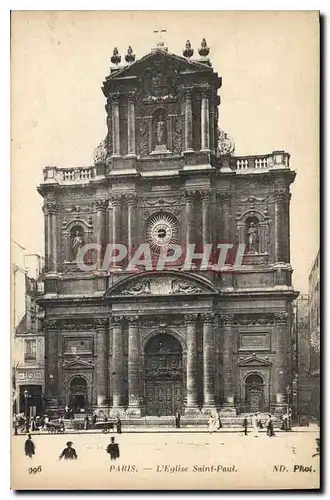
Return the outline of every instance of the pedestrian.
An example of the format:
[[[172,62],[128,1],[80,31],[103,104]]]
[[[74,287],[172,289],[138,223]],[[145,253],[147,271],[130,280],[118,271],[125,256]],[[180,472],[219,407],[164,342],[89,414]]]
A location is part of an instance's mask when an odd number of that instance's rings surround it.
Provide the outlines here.
[[[24,447],[25,451],[25,455],[31,458],[35,453],[35,446],[31,438],[31,436],[29,433],[28,438],[25,442],[25,446]]]
[[[25,424],[25,432],[28,433],[30,429],[30,422],[29,417],[26,417]]]
[[[77,459],[78,457],[76,452],[74,448],[72,448],[72,444],[74,444],[70,441],[69,440],[66,444],[66,449],[65,447],[59,457],[60,461],[63,458],[67,460]]]
[[[209,432],[210,434],[215,431],[216,431],[217,427],[217,419],[216,421],[213,415],[210,415],[208,423]]]
[[[218,414],[218,429],[221,429],[223,427],[221,419],[220,414]]]
[[[95,412],[94,412],[92,420],[93,424],[94,427],[97,421],[97,416]]]
[[[119,450],[119,446],[116,442],[115,444],[115,438],[113,437],[111,437],[111,442],[108,446],[107,449],[107,453],[111,455],[110,456],[111,460],[116,460],[120,455]]]
[[[260,412],[258,412],[257,415],[257,424],[259,429],[263,429],[263,426],[260,414]]]
[[[84,430],[88,430],[89,428],[89,419],[87,414],[84,419]]]
[[[258,421],[257,414],[254,414],[252,417],[252,421],[253,433],[254,437],[258,437]]]
[[[118,415],[116,422],[116,429],[118,434],[121,434],[122,432],[122,423],[120,418],[119,417]]]
[[[248,433],[247,429],[248,427],[248,419],[245,417],[243,421],[244,435],[247,435]]]
[[[65,407],[65,419],[68,419],[69,417],[69,408],[67,404]]]
[[[268,415],[267,426],[267,434],[270,438],[271,437],[275,436],[273,425],[272,415],[270,414]]]
[[[177,412],[175,416],[175,424],[176,428],[180,428],[180,424],[181,416],[179,412]]]

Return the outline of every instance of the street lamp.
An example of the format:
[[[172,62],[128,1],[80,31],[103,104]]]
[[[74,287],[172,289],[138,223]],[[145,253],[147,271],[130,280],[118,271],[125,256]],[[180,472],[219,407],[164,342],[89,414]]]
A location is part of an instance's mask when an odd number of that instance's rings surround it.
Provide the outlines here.
[[[24,390],[23,396],[24,394],[25,409],[25,413],[26,419],[28,415],[27,414],[27,407],[28,399],[30,396],[29,392],[26,390]]]

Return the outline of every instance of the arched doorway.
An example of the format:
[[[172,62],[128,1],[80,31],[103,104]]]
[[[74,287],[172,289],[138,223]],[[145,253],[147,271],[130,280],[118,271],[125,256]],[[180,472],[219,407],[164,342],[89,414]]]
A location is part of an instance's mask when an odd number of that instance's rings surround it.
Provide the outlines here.
[[[246,378],[245,385],[245,402],[246,408],[248,412],[252,412],[263,411],[264,405],[264,385],[263,380],[261,376],[257,374],[251,374]]]
[[[183,378],[182,361],[182,349],[180,343],[174,336],[167,334],[158,334],[150,339],[145,346],[145,396],[146,414],[159,416],[166,415],[173,415],[177,412],[181,413],[182,407],[182,382]]]
[[[87,382],[83,377],[77,376],[72,379],[70,383],[70,405],[75,413],[79,413],[81,410],[85,410],[87,407]]]

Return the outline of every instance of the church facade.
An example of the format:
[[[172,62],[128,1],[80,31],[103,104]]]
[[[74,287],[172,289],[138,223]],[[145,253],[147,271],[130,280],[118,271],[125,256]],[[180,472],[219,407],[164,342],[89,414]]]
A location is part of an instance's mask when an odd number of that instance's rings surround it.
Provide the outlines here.
[[[291,284],[289,223],[290,185],[296,176],[289,166],[289,154],[283,151],[245,157],[235,157],[233,141],[218,128],[219,91],[222,81],[211,65],[208,47],[204,39],[195,59],[189,41],[181,56],[170,53],[162,43],[138,61],[130,47],[122,64],[117,48],[113,53],[111,70],[102,87],[106,101],[107,137],[94,151],[94,166],[63,168],[52,166],[44,167],[44,181],[37,189],[44,199],[45,243],[44,296],[40,302],[45,311],[45,395],[51,407],[72,405],[75,411],[92,409],[110,414],[133,416],[182,414],[192,416],[218,409],[223,412],[282,411],[286,406],[286,395],[291,382],[291,345],[292,301],[296,295]],[[217,268],[195,264],[187,270],[184,265],[185,250],[194,243],[199,250],[223,244],[234,250],[245,244],[243,266],[236,265],[230,257]],[[182,249],[182,254],[165,263],[162,269],[146,267],[143,263],[129,266],[130,259],[141,244],[148,244],[152,262],[156,262],[164,248],[175,245]],[[124,258],[110,268],[104,268],[103,259],[108,243],[123,245],[128,250]],[[77,254],[86,245],[102,247],[102,252],[88,254],[83,271],[77,264]]]

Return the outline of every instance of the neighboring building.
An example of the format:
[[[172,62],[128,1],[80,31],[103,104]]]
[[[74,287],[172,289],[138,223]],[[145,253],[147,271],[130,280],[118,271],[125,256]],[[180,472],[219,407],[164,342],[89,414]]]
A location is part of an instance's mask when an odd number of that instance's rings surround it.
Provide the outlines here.
[[[309,314],[310,336],[311,347],[310,368],[310,372],[313,378],[313,388],[311,406],[312,414],[319,419],[320,415],[320,252],[318,252],[309,277]]]
[[[191,49],[188,43],[183,57],[172,54],[161,43],[139,61],[129,49],[122,67],[116,50],[111,59],[113,66],[102,87],[106,102],[108,136],[95,150],[93,166],[62,168],[51,166],[44,168],[44,181],[37,189],[44,199],[45,237],[45,294],[40,303],[45,308],[46,394],[60,405],[72,404],[76,411],[93,409],[117,413],[127,411],[127,415],[172,415],[177,411],[184,415],[197,415],[201,409],[206,414],[216,407],[226,411],[284,411],[287,401],[286,388],[291,385],[291,352],[292,302],[296,295],[291,284],[289,219],[290,185],[296,176],[289,166],[289,154],[283,151],[253,156],[235,156],[232,141],[218,127],[219,90],[222,81],[211,66],[208,47],[203,40],[197,60],[191,59]],[[109,242],[126,244],[130,257],[140,243],[150,243],[153,263],[167,244],[189,245],[246,244],[245,269],[234,269],[230,260],[220,273],[212,270],[182,270],[184,257],[166,265],[163,271],[145,270],[141,264],[130,270],[121,262],[109,271],[102,269],[102,258],[97,260],[98,270],[81,271],[76,263],[77,250],[85,243],[97,243],[104,246]]]
[[[294,320],[293,324],[294,328],[293,355],[294,355],[293,372],[293,380],[296,381],[293,385],[293,399],[294,413],[300,423],[308,422],[311,414],[311,404],[312,382],[310,372],[311,345],[310,338],[309,315],[309,298],[308,294],[300,294],[294,303]]]
[[[39,277],[40,263],[40,257],[28,255],[26,262],[30,262],[32,266],[29,270],[25,270],[24,277],[24,283],[20,283],[19,289],[15,291],[17,297],[24,297],[25,307],[25,311],[18,325],[16,326],[12,353],[13,367],[14,410],[19,413],[24,412],[40,415],[44,405],[43,398],[45,386],[44,377],[44,339],[42,325],[42,318],[43,314],[39,306],[35,300],[43,294],[43,284]],[[30,277],[27,272],[33,272],[36,277]],[[22,273],[24,268],[20,268]]]

